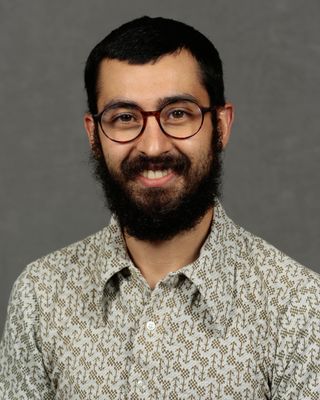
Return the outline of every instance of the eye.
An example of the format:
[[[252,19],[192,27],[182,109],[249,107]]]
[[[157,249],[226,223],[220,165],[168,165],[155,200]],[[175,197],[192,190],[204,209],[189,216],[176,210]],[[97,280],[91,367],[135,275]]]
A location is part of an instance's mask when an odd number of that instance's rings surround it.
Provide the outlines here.
[[[129,123],[127,122],[132,122],[135,118],[133,114],[125,113],[126,114],[122,114],[114,116],[113,115],[112,121],[115,122],[119,121],[120,122]]]
[[[192,117],[192,113],[184,107],[183,108],[179,107],[181,108],[172,108],[165,110],[166,111],[162,113],[162,122],[168,124],[178,124],[187,123]]]
[[[125,125],[126,126],[133,124],[139,123],[141,119],[139,111],[134,110],[122,109],[119,108],[115,109],[111,108],[113,109],[106,110],[102,116],[102,123],[117,126]]]
[[[178,119],[180,119],[186,116],[186,112],[183,110],[179,109],[175,109],[171,111],[170,112],[168,115],[169,118]]]
[[[183,100],[177,102],[171,103],[166,106],[162,109],[161,116],[161,122],[168,124],[178,124],[187,123],[190,121],[201,112],[196,104],[192,102]]]

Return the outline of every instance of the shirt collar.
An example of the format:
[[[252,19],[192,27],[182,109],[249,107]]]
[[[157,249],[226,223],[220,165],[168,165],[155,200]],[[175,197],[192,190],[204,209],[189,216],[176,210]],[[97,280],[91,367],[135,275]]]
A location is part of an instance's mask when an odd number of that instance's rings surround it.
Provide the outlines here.
[[[236,267],[239,251],[236,240],[238,233],[238,228],[227,216],[221,204],[217,200],[214,209],[214,216],[210,232],[206,240],[201,249],[198,259],[193,263],[179,270],[175,274],[179,275],[183,274],[186,277],[196,286],[200,293],[201,297],[208,309],[212,318],[212,323],[216,330],[224,334],[232,318],[233,300],[235,295],[236,281]],[[112,216],[109,225],[102,232],[102,241],[94,274],[96,283],[99,289],[103,292],[105,285],[111,277],[122,270],[132,265],[120,227],[115,216]]]
[[[186,276],[198,289],[202,299],[210,312],[212,319],[212,326],[222,334],[225,334],[227,328],[231,321],[232,317],[233,304],[236,290],[236,268],[239,251],[236,239],[238,235],[237,231],[238,227],[229,219],[220,203],[217,200],[214,209],[214,216],[210,233],[201,249],[198,259],[193,263],[176,272]]]
[[[122,233],[121,229],[115,216],[112,214],[109,225],[102,231],[101,245],[94,272],[95,281],[102,294],[106,284],[112,276],[119,272],[123,269],[128,267],[131,262]]]

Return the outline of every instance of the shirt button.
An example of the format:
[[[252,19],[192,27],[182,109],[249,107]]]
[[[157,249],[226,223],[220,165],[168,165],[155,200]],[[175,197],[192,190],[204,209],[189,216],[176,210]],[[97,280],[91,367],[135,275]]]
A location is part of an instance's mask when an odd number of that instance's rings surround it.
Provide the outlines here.
[[[146,325],[148,330],[151,331],[153,331],[154,330],[156,326],[154,322],[152,321],[148,321]]]

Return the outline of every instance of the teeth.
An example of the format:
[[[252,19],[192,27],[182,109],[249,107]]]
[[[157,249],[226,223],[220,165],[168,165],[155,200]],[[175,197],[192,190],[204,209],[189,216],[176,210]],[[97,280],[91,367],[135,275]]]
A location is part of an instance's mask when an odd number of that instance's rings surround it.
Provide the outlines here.
[[[158,179],[163,177],[167,175],[168,175],[169,170],[164,170],[160,171],[160,170],[155,171],[151,170],[146,170],[142,172],[142,174],[143,176],[149,179]]]

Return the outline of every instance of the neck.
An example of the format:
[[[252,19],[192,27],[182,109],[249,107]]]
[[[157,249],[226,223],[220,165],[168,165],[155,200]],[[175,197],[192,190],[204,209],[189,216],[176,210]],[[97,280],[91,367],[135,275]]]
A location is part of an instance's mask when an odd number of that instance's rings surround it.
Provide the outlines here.
[[[134,263],[146,280],[152,290],[160,280],[170,273],[178,270],[186,265],[190,264],[198,258],[200,250],[208,234],[213,217],[213,209],[210,209],[193,229],[189,231],[180,233],[170,240],[158,242],[150,242],[139,240],[126,234],[124,235],[128,251]]]

